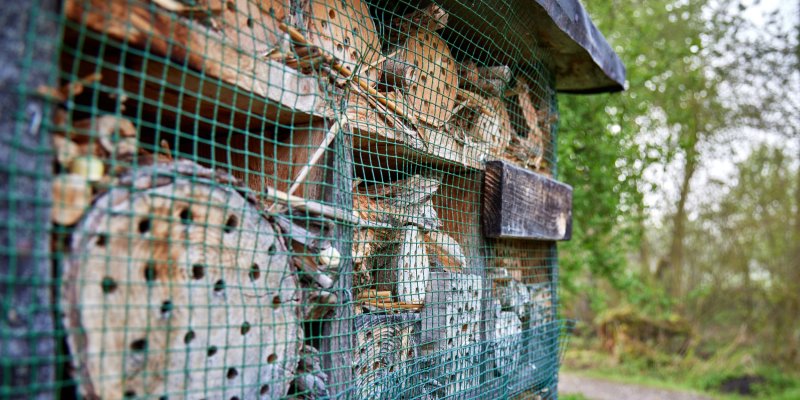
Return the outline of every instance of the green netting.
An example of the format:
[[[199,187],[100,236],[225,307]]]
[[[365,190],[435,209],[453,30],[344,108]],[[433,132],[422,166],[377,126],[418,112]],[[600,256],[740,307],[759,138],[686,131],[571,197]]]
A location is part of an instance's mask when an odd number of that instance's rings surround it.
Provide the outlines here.
[[[202,399],[307,398],[555,398],[562,326],[556,315],[557,253],[553,242],[485,238],[481,230],[482,172],[487,161],[502,159],[544,175],[554,176],[557,110],[551,61],[519,27],[526,24],[505,1],[432,3],[374,0],[65,0],[59,4],[41,0],[20,12],[16,84],[2,88],[16,103],[3,120],[2,176],[9,189],[0,194],[2,238],[0,362],[0,398],[193,398]],[[34,115],[23,104],[40,104]]]

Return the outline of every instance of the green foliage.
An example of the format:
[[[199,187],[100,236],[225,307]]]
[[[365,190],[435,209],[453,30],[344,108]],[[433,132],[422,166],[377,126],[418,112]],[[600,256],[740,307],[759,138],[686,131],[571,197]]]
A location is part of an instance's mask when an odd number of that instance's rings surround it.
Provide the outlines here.
[[[585,5],[627,67],[628,91],[599,96],[560,96],[559,101],[562,116],[559,137],[560,179],[574,186],[573,241],[560,245],[563,297],[567,316],[589,322],[606,309],[630,306],[655,319],[676,312],[691,322],[699,336],[687,356],[646,352],[618,355],[606,363],[584,353],[568,352],[581,363],[632,375],[645,371],[653,379],[676,380],[700,389],[715,387],[717,380],[743,373],[759,374],[767,380],[763,397],[798,396],[797,376],[782,375],[763,366],[796,367],[800,362],[800,267],[800,172],[796,139],[800,138],[800,99],[796,92],[800,79],[800,27],[787,27],[775,12],[765,17],[763,30],[744,17],[749,5],[736,0],[656,1],[644,2],[592,2]],[[706,181],[709,159],[726,160],[739,156],[729,175]],[[658,193],[658,218],[644,205],[644,198]],[[660,171],[663,181],[651,182],[647,170]],[[590,338],[594,327],[588,326],[583,332]],[[659,187],[664,182],[672,191]]]
[[[602,309],[611,298],[606,290],[592,290],[604,281],[635,305],[667,305],[661,289],[642,284],[643,277],[627,268],[630,256],[641,251],[644,222],[647,211],[643,204],[643,193],[653,189],[643,178],[643,171],[654,163],[664,164],[695,147],[699,137],[711,134],[726,118],[716,96],[716,82],[704,70],[706,53],[700,38],[707,28],[701,13],[707,3],[695,0],[689,4],[661,0],[646,2],[598,2],[587,5],[596,23],[607,36],[627,67],[628,90],[619,94],[586,97],[560,96],[563,123],[560,128],[559,147],[561,178],[574,186],[574,241],[563,246],[562,261],[567,303],[573,293],[587,293],[595,310]]]

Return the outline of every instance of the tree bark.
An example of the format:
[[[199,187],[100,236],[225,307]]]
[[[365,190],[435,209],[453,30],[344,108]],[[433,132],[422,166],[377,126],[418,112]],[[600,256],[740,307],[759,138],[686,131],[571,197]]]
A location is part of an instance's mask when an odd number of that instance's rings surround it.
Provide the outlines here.
[[[682,281],[684,266],[685,251],[684,242],[686,234],[686,225],[687,215],[686,204],[691,191],[691,181],[698,167],[698,132],[692,131],[689,135],[688,142],[685,150],[686,158],[677,206],[672,219],[672,228],[671,241],[667,261],[664,265],[669,271],[663,271],[660,277],[666,279],[665,284],[668,292],[674,297],[680,296],[682,292]]]

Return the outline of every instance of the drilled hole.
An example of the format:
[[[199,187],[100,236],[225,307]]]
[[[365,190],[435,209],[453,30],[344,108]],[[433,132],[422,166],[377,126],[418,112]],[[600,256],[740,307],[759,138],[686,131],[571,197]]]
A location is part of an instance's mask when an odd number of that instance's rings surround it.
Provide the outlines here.
[[[269,391],[269,385],[265,384],[266,385],[262,385],[260,389],[260,394],[262,395],[266,395]]]
[[[225,224],[224,233],[229,233],[233,231],[238,225],[238,218],[234,215],[230,215],[227,220]]]
[[[190,208],[188,207],[187,207],[180,212],[179,217],[182,223],[185,224],[189,224],[193,222],[193,215]]]
[[[238,376],[238,372],[236,368],[229,368],[226,375],[228,379],[233,379],[237,377]]]
[[[462,333],[463,332],[466,332],[468,330],[468,326],[467,324],[463,324],[461,328]]]
[[[218,349],[216,346],[209,346],[207,350],[207,356],[209,357],[213,356],[217,353]]]
[[[358,28],[353,26],[352,31],[354,35],[354,36],[358,36]]]
[[[108,240],[108,235],[106,234],[98,234],[96,241],[96,245],[99,247],[102,247],[106,245]]]
[[[321,26],[322,28],[326,28],[327,26],[327,25],[326,21],[322,20],[324,21],[321,21]]]
[[[349,46],[351,41],[350,38],[346,36],[343,41],[343,42],[345,46]]]
[[[251,329],[251,327],[250,323],[245,321],[241,326],[240,328],[240,332],[242,335],[246,335]]]
[[[334,19],[336,17],[336,13],[335,10],[331,9],[330,9],[328,14],[331,19]]]
[[[343,45],[339,43],[339,44],[336,45],[336,48],[338,52],[342,52],[344,49]]]
[[[281,298],[277,295],[272,298],[272,308],[275,309],[279,308],[281,303]]]
[[[446,71],[445,67],[441,66],[439,67],[442,75],[446,75]]]
[[[267,359],[267,362],[271,364],[276,362],[278,357],[277,355],[273,353],[274,354],[270,354]]]
[[[150,230],[151,226],[151,222],[149,218],[148,218],[141,220],[138,225],[138,232],[142,234],[146,233]]]
[[[224,280],[218,280],[214,285],[214,292],[218,294],[222,292],[225,288],[225,284]]]
[[[205,266],[200,264],[195,264],[193,265],[192,266],[192,278],[196,280],[202,279],[204,277],[205,273]]]
[[[189,344],[190,343],[195,339],[196,335],[194,331],[190,330],[184,335],[184,339],[183,340],[185,344]]]
[[[136,397],[136,392],[131,390],[129,390],[124,392],[124,397],[127,398],[132,398]]]
[[[275,11],[274,7],[270,7],[269,6],[268,11],[269,14],[274,16],[275,12]]]
[[[249,274],[249,277],[251,281],[255,281],[259,279],[261,275],[260,269],[258,265],[258,264],[255,263],[251,265],[251,266]]]
[[[101,285],[103,293],[108,294],[114,292],[117,288],[118,286],[116,282],[113,278],[109,277],[104,277],[101,283]]]
[[[229,399],[231,400],[240,400],[238,396],[234,396]]]
[[[246,24],[249,28],[253,28],[254,24],[254,20],[251,18],[247,18]]]
[[[138,352],[145,351],[147,348],[147,343],[148,345],[147,339],[142,338],[137,340],[133,341],[130,346],[131,350]]]
[[[157,276],[157,272],[156,268],[155,263],[154,261],[148,261],[148,262],[145,267],[144,272],[144,276],[145,280],[149,283],[154,281],[155,280]]]
[[[167,300],[163,302],[162,303],[160,310],[161,313],[163,318],[167,318],[170,314],[174,307],[172,301],[168,300]]]
[[[225,3],[228,10],[234,12],[236,11],[236,7],[234,3],[235,2],[229,1]]]
[[[267,252],[269,256],[275,255],[277,250],[275,245],[273,242],[268,248]]]

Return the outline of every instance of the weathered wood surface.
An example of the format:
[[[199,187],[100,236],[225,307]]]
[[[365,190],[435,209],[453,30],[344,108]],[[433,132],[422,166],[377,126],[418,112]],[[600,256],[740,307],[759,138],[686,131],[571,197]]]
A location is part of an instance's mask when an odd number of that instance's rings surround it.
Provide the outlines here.
[[[437,383],[432,392],[435,397],[446,397],[465,393],[478,387],[481,379],[481,356],[483,347],[481,329],[483,285],[481,277],[477,275],[442,272],[432,272],[423,310],[421,314],[421,324],[420,353],[425,357],[426,378]]]
[[[360,0],[315,0],[311,2],[311,14],[308,21],[309,29],[309,38],[312,43],[321,47],[325,53],[335,56],[347,68],[351,71],[357,71],[359,77],[371,83],[377,80],[379,71],[374,68],[361,68],[362,65],[373,65],[380,56],[380,39],[373,21],[371,17],[367,3]]]
[[[397,244],[388,248],[385,255],[380,257],[384,262],[377,263],[375,270],[375,280],[378,290],[390,290],[399,302],[417,304],[422,303],[425,298],[430,269],[430,262],[420,230],[415,226],[411,225],[400,228],[398,232]]]
[[[548,240],[568,240],[571,236],[572,212],[572,191],[571,187],[513,165],[504,161],[489,161],[486,166],[483,191],[483,229],[485,236],[493,238],[518,238]]]
[[[494,354],[497,371],[500,375],[508,376],[518,365],[521,356],[520,352],[521,346],[522,323],[515,312],[507,311],[500,311],[499,306],[496,312],[495,339],[495,352]]]
[[[447,168],[460,168],[483,169],[483,161],[489,157],[488,146],[476,145],[443,130],[420,124],[416,128],[422,132],[426,140],[422,140],[418,132],[398,119],[383,115],[360,96],[351,96],[347,112],[354,130],[354,145],[355,157],[367,165],[379,165],[383,168],[402,169],[408,163],[432,165]],[[407,110],[411,109],[402,93],[390,92],[387,97],[397,101],[398,106]]]
[[[171,107],[155,106],[143,102],[146,109],[192,125],[195,113],[215,122],[245,127],[262,123],[262,118],[283,123],[308,119],[312,115],[332,115],[324,91],[315,76],[305,75],[266,55],[276,52],[286,54],[291,53],[291,43],[277,26],[279,21],[290,20],[298,24],[306,23],[304,15],[310,10],[294,7],[284,0],[266,0],[255,2],[248,0],[222,1],[204,0],[192,7],[177,3],[190,11],[168,10],[159,6],[160,2],[100,1],[69,0],[64,3],[65,16],[120,43],[99,47],[89,40],[85,43],[78,33],[68,30],[65,35],[68,45],[84,44],[75,50],[83,55],[80,60],[71,58],[68,53],[62,61],[68,71],[78,66],[79,73],[86,74],[101,71],[103,86],[117,88],[134,101],[143,101],[140,96]],[[144,57],[124,50],[125,46],[145,48],[155,57]],[[89,61],[91,55],[99,57],[99,65]]]
[[[50,236],[51,190],[50,173],[53,156],[44,130],[51,115],[46,101],[31,92],[40,85],[52,85],[55,55],[58,44],[59,27],[51,18],[57,14],[57,2],[50,0],[5,2],[0,17],[0,102],[0,171],[0,245],[4,249],[0,254],[0,290],[3,294],[2,316],[0,322],[2,349],[0,372],[1,390],[10,399],[52,399],[57,368],[56,359],[57,336],[54,322],[52,258]]]
[[[357,347],[353,355],[354,361],[353,367],[357,394],[354,398],[367,399],[416,398],[421,389],[419,383],[408,378],[415,373],[414,364],[418,355],[419,314],[414,313],[387,314],[367,314],[355,316],[355,324]]]
[[[262,217],[254,204],[227,185],[217,185],[213,173],[186,161],[141,168],[99,198],[75,230],[61,290],[70,350],[74,354],[84,396],[112,399],[134,396],[159,396],[165,391],[212,392],[219,398],[251,398],[266,394],[275,398],[286,395],[297,361],[300,347],[299,292],[282,240]],[[202,369],[186,369],[186,365],[204,365]]]

